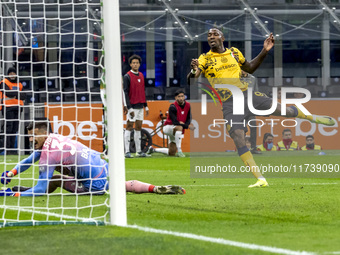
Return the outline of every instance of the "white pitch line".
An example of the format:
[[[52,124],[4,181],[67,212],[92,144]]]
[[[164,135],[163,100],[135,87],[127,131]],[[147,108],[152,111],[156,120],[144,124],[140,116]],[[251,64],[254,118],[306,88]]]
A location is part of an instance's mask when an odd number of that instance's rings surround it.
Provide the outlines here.
[[[246,184],[221,184],[217,185],[213,184],[204,184],[200,185],[198,184],[194,184],[192,185],[183,185],[181,186],[188,187],[196,187],[194,186],[202,187],[206,187],[213,186],[211,187],[217,186],[215,187],[226,186],[243,186]]]
[[[192,187],[196,186],[200,187],[217,186],[215,187],[226,186],[243,186],[247,184],[200,184],[184,185],[184,184],[181,186],[188,187]],[[306,185],[304,186],[311,185],[336,185],[339,183],[291,183],[291,185]],[[272,187],[274,185],[273,183]]]
[[[295,185],[336,185],[339,183],[294,183],[296,184],[292,184]]]
[[[187,174],[187,172],[182,171],[184,170],[178,170],[167,169],[163,170],[151,170],[153,173],[156,172],[177,172],[179,171],[184,174]],[[150,173],[150,170],[131,170],[127,170],[128,173],[143,173],[147,172]]]
[[[9,207],[5,208],[4,206],[0,206],[0,208],[2,208],[8,210],[14,210],[18,211],[34,213],[34,214],[38,214],[55,217],[58,218],[66,219],[70,219],[84,221],[95,221],[95,220],[87,218],[75,217],[76,216],[62,215],[62,214],[46,212],[29,209],[19,208],[13,207]]]
[[[219,238],[210,237],[188,233],[179,232],[164,230],[156,229],[147,227],[143,227],[135,225],[128,225],[125,227],[137,229],[146,232],[155,233],[174,236],[203,241],[225,245],[237,247],[246,249],[255,250],[280,254],[295,255],[315,255],[316,253],[304,251],[296,251],[274,247],[247,243],[240,242]],[[27,209],[11,207],[5,208],[9,210],[14,210],[26,212],[33,212],[37,214],[47,215],[59,218],[78,220],[85,221],[83,222],[90,221],[96,221],[91,219],[72,216],[46,212]],[[327,252],[326,254],[340,254],[340,252]],[[4,208],[4,206],[0,206],[0,208]]]
[[[126,227],[137,229],[146,232],[161,234],[174,236],[203,241],[220,244],[224,245],[237,247],[246,249],[255,250],[280,254],[295,255],[314,255],[315,253],[304,251],[296,251],[268,246],[253,244],[246,243],[229,240],[221,238],[216,238],[199,235],[189,233],[185,233],[165,230],[156,229],[147,227],[143,227],[135,225],[129,225]]]

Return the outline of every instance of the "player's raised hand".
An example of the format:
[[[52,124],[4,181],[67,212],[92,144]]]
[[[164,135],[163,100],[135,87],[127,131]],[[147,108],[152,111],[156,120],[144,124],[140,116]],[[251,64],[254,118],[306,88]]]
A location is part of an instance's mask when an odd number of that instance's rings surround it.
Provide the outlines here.
[[[273,34],[274,33],[270,33],[270,35],[265,39],[264,44],[264,49],[267,51],[272,50],[270,49],[274,46],[275,40]]]
[[[1,183],[3,184],[7,184],[11,182],[11,178],[14,176],[13,172],[9,171],[6,171],[2,173],[1,178]]]
[[[198,59],[193,59],[192,58],[191,62],[190,66],[191,64],[191,70],[192,68],[195,72],[197,69],[199,64],[198,63]]]

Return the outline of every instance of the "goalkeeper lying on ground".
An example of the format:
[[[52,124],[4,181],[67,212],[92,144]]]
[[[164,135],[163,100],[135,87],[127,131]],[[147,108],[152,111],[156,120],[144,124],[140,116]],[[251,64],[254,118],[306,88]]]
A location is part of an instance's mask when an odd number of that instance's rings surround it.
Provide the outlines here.
[[[70,192],[78,194],[92,194],[103,195],[108,189],[108,165],[106,161],[102,159],[99,152],[95,151],[76,141],[61,135],[53,134],[48,135],[48,126],[47,122],[31,122],[27,128],[30,138],[30,142],[34,143],[34,151],[30,156],[19,163],[10,171],[6,171],[2,174],[1,179],[2,184],[10,182],[12,177],[26,170],[35,162],[39,160],[39,179],[33,188],[23,187],[17,187],[13,190],[9,189],[0,191],[0,196],[39,196],[51,193],[60,187]],[[138,181],[135,180],[126,182],[126,192],[143,193],[172,194],[185,194],[185,190],[178,186],[168,185],[170,186],[156,186]],[[62,174],[53,175],[55,169]]]

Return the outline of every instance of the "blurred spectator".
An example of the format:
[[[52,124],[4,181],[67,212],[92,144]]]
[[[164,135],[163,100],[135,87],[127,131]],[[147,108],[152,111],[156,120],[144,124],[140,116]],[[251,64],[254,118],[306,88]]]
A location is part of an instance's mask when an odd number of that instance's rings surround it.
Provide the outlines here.
[[[321,146],[319,145],[315,145],[314,141],[314,137],[312,135],[308,135],[306,138],[306,145],[305,145],[300,149],[303,150],[322,150]]]
[[[265,133],[263,139],[263,144],[257,146],[257,150],[260,151],[275,151],[277,150],[277,146],[274,145],[273,140],[273,135],[270,133]]]
[[[284,129],[282,133],[282,140],[278,142],[278,150],[286,151],[287,150],[291,151],[293,150],[297,150],[299,149],[297,141],[293,141],[292,138],[292,133],[290,129]]]

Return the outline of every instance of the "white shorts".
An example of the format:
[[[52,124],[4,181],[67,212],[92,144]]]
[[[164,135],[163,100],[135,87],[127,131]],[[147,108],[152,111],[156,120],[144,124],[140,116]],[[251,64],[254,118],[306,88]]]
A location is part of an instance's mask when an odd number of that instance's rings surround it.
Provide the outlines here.
[[[135,122],[137,120],[143,121],[144,117],[144,108],[139,109],[135,109],[131,108],[129,110],[128,109],[127,120],[131,122]],[[134,112],[134,118],[131,118],[130,113],[133,112]]]
[[[173,132],[175,127],[175,125],[165,125],[163,128],[163,133],[169,137],[169,143],[175,143],[175,136]],[[184,137],[183,133],[181,137],[184,138]]]

